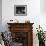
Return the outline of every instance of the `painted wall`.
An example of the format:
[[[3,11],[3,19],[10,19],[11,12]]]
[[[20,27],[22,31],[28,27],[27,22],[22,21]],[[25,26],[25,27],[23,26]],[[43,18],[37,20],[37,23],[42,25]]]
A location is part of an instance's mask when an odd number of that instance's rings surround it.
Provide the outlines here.
[[[40,6],[41,12],[45,14],[46,12],[46,0],[40,0]]]
[[[46,20],[45,22],[46,18],[46,0],[40,0],[40,23],[43,28],[44,31],[46,31]]]
[[[40,14],[40,0],[39,1],[37,0],[33,1],[35,0],[3,0],[2,3],[2,18],[3,26],[5,26],[4,29],[6,29],[4,31],[7,29],[5,28],[6,26],[5,27],[6,23],[11,19],[15,19],[19,20],[19,22],[24,22],[26,20],[30,20],[30,22],[37,23],[38,25],[39,21],[40,17],[39,18]],[[14,5],[27,5],[27,16],[14,16]],[[20,2],[21,2],[21,3],[20,4]],[[19,18],[20,19],[18,19],[18,18]],[[22,20],[22,18],[23,18],[23,19]],[[38,20],[38,21],[37,22],[37,20]]]
[[[2,28],[2,0],[0,0],[0,31],[3,31],[1,30]]]

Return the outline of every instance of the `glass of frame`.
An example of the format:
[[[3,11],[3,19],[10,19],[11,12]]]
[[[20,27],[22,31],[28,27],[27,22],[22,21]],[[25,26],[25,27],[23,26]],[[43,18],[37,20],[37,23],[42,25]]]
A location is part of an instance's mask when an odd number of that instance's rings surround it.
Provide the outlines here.
[[[14,16],[26,16],[27,14],[27,5],[14,5]]]

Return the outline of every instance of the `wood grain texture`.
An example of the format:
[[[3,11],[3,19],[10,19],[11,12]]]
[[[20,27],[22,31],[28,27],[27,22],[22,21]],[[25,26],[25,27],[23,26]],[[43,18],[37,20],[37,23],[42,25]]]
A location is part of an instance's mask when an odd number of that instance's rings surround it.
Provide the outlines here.
[[[32,31],[33,27],[32,28],[33,23],[6,23],[9,25],[8,29],[9,27],[9,32],[10,30],[13,34],[14,31],[14,33],[19,32],[27,32],[28,34],[27,40],[28,42],[28,46],[33,46],[33,29]],[[14,37],[15,39],[15,36]],[[27,45],[26,44],[26,46],[27,46]]]

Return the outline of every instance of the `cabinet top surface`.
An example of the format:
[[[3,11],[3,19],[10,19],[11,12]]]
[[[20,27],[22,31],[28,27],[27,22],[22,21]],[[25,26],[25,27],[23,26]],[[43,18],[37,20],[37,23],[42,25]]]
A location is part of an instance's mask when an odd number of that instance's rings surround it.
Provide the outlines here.
[[[21,25],[25,24],[29,24],[33,25],[35,23],[6,23],[9,25],[19,24],[19,25],[23,24]]]

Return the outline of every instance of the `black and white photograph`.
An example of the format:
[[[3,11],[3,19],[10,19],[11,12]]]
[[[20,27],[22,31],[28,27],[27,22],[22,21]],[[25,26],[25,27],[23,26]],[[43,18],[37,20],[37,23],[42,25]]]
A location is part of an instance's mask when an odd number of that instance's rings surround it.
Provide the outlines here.
[[[27,5],[14,5],[14,16],[26,16],[27,14]]]
[[[16,7],[16,14],[25,14],[25,7]]]

